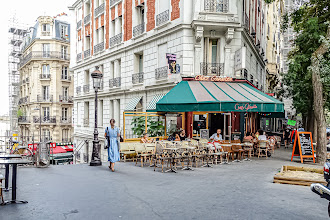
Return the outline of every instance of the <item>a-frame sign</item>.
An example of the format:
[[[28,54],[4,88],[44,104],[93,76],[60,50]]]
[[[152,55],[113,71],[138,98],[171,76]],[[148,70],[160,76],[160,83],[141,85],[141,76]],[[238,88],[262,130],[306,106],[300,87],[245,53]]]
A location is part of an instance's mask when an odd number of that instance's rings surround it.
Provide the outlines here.
[[[301,163],[303,163],[303,159],[306,158],[312,158],[314,163],[315,163],[315,157],[312,138],[312,133],[310,132],[296,132],[294,143],[291,160],[292,162],[294,156],[299,156],[301,160]]]

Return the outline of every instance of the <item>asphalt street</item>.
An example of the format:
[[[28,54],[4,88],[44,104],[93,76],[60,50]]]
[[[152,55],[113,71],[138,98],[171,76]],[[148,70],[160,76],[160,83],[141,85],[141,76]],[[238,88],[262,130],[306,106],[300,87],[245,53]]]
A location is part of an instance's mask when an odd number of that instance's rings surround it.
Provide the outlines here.
[[[319,198],[316,194],[312,193],[309,187],[277,184],[272,183],[273,175],[279,171],[282,165],[293,165],[300,166],[300,164],[290,162],[290,150],[276,152],[272,158],[266,159],[253,158],[252,162],[232,163],[228,165],[218,165],[211,168],[198,168],[193,171],[180,171],[176,173],[168,173],[154,172],[153,168],[136,166],[132,163],[117,163],[115,173],[110,172],[106,163],[101,167],[91,167],[85,164],[77,165],[60,165],[42,169],[22,167],[18,172],[18,199],[28,200],[29,204],[23,204],[0,206],[0,220],[71,219],[105,220],[114,219],[248,219],[254,220],[261,219],[300,219],[328,219],[327,208],[328,204],[326,200]],[[6,192],[5,199],[10,198]]]

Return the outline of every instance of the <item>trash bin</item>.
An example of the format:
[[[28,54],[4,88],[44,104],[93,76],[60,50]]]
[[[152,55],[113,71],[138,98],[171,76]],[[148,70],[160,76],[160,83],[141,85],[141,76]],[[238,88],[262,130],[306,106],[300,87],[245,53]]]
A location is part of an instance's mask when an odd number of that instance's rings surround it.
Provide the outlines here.
[[[50,142],[40,142],[37,149],[37,167],[48,167],[50,164]]]

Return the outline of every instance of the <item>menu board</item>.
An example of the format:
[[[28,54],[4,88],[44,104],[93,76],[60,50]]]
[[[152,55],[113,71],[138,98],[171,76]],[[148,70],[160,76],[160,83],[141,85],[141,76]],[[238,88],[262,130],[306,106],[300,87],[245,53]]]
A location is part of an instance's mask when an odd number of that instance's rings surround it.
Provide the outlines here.
[[[294,144],[292,154],[291,161],[292,161],[294,156],[299,156],[301,160],[301,163],[303,163],[303,159],[306,158],[312,158],[314,163],[315,163],[315,157],[314,153],[312,137],[312,133],[310,132],[296,132]]]
[[[200,129],[200,138],[203,139],[209,139],[209,129]]]

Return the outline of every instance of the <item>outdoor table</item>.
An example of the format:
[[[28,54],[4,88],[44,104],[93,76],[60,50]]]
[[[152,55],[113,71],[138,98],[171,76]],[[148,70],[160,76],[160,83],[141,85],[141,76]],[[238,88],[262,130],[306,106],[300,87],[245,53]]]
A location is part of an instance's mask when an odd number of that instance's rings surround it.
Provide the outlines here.
[[[188,150],[187,151],[187,155],[188,153],[187,160],[188,158],[187,163],[187,167],[185,167],[181,170],[193,170],[192,167],[189,167],[190,158],[189,160],[190,156],[189,158],[189,150],[191,150],[195,149],[195,147],[187,146],[181,146],[180,148]]]
[[[9,159],[11,160],[5,159],[0,159],[0,164],[8,165],[12,165],[13,172],[12,177],[12,198],[10,201],[6,201],[5,200],[4,205],[8,204],[27,203],[27,201],[20,201],[16,200],[16,192],[17,174],[17,165],[20,164],[27,164],[31,162],[29,160],[17,159]]]
[[[9,189],[9,164],[5,164],[5,186],[4,191],[8,191]],[[21,155],[15,154],[0,154],[0,159],[21,159],[22,157]]]
[[[207,150],[207,156],[206,154],[207,158],[207,164],[203,165],[203,167],[212,167],[209,163],[209,158],[210,154],[209,156],[210,147],[211,148],[214,146],[206,145],[205,147]]]
[[[176,172],[173,168],[175,161],[174,163],[173,153],[179,149],[180,148],[164,148],[164,150],[168,150],[171,151],[171,156],[170,160],[173,160],[171,161],[170,162],[170,169],[165,171],[166,172],[172,172],[176,173]]]

